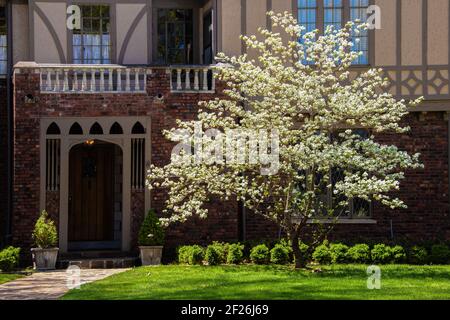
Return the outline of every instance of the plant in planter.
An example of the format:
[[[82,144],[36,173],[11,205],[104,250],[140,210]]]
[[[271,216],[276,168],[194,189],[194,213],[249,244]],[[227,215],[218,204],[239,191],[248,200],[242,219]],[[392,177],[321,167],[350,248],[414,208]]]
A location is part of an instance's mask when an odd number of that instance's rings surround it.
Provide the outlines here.
[[[56,247],[58,240],[57,231],[54,222],[48,217],[48,213],[44,210],[43,210],[35,225],[32,235],[33,240],[36,247],[31,249],[33,260],[34,268],[38,270],[51,270],[55,269],[59,248]]]
[[[140,254],[142,265],[159,265],[161,261],[162,252],[164,240],[164,231],[153,209],[151,209],[145,218],[140,228],[138,241],[139,243]]]

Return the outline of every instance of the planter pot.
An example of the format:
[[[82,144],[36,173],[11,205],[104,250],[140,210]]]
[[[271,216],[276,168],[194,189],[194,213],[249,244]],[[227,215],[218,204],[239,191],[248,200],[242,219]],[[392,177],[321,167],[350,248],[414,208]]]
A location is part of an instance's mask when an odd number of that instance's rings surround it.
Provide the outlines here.
[[[139,247],[140,251],[140,255],[141,261],[143,266],[154,265],[160,265],[161,261],[163,246],[141,246]]]
[[[31,251],[32,252],[33,264],[34,269],[39,270],[54,270],[56,266],[56,264],[59,248],[50,248],[46,249],[36,248],[32,248]]]

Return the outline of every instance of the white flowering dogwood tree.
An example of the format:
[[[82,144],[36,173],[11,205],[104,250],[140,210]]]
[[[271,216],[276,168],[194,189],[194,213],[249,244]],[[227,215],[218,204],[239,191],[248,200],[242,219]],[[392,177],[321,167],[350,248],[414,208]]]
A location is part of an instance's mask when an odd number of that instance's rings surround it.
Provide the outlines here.
[[[311,223],[315,221],[317,242],[322,238],[317,231],[326,234],[337,219],[346,214],[350,204],[356,200],[368,202],[377,201],[391,208],[405,207],[404,203],[392,195],[392,191],[398,190],[405,170],[421,167],[418,154],[410,155],[392,145],[384,145],[376,141],[376,135],[382,133],[403,133],[410,130],[399,123],[407,113],[407,102],[396,100],[385,88],[389,85],[379,68],[355,72],[350,67],[361,53],[353,51],[352,37],[366,29],[368,25],[349,22],[338,31],[329,26],[322,36],[316,30],[307,34],[290,13],[276,14],[269,12],[274,31],[260,28],[258,36],[241,36],[248,53],[254,51],[255,60],[245,54],[233,58],[220,53],[217,58],[216,78],[226,84],[225,97],[199,103],[198,119],[194,121],[177,121],[177,127],[164,132],[169,140],[180,143],[173,153],[171,162],[163,167],[152,166],[148,172],[147,185],[151,188],[162,188],[168,192],[163,223],[184,222],[191,216],[208,217],[207,203],[212,199],[230,200],[232,196],[239,200],[251,211],[268,219],[282,227],[290,239],[297,268],[305,265],[299,245]],[[238,138],[236,143],[230,142],[231,131]]]

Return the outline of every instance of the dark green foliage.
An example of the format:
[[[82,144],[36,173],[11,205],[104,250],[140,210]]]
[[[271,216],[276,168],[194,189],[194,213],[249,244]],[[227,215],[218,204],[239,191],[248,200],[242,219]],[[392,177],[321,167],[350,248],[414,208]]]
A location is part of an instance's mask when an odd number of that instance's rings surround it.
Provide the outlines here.
[[[371,257],[373,262],[375,263],[382,264],[386,264],[391,262],[393,258],[391,247],[388,246],[384,244],[376,244],[371,251]]]
[[[250,258],[253,263],[258,264],[267,264],[269,261],[269,250],[267,246],[263,244],[256,246],[252,248],[250,255]]]
[[[428,261],[428,253],[426,249],[426,248],[419,246],[414,246],[409,250],[408,255],[408,262],[412,264],[418,264],[416,265],[426,264]]]
[[[4,272],[8,272],[11,271],[18,266],[19,260],[20,248],[16,248],[11,246],[0,251],[0,270]]]
[[[434,264],[445,264],[450,262],[450,251],[448,247],[446,245],[442,244],[436,244],[431,247],[430,261]]]
[[[216,244],[212,244],[207,247],[205,255],[205,259],[209,265],[213,266],[214,265],[218,265],[224,262],[224,250],[223,246]]]
[[[202,264],[205,254],[204,250],[201,246],[195,245],[193,246],[191,246],[191,248],[189,252],[188,261],[189,264],[192,265]]]
[[[395,245],[397,246],[391,247],[391,252],[392,258],[391,262],[396,263],[404,263],[406,260],[406,253],[403,247],[399,245]]]
[[[287,264],[291,261],[290,256],[292,251],[289,246],[288,246],[284,243],[277,243],[270,251],[270,262],[276,264]]]
[[[159,246],[163,245],[164,241],[164,231],[153,209],[151,209],[145,218],[140,228],[139,233],[138,239],[139,245],[144,246]]]
[[[32,237],[36,246],[44,249],[53,247],[57,245],[58,240],[57,231],[54,222],[48,217],[48,213],[44,210],[43,210],[35,225],[33,230]]]
[[[350,261],[356,263],[360,263],[364,264],[365,263],[369,263],[371,258],[370,255],[370,247],[366,244],[357,244],[349,248],[349,249],[347,254]]]
[[[348,256],[347,254],[349,249],[347,245],[340,243],[334,243],[330,245],[329,250],[331,255],[332,263],[346,263],[348,260]]]
[[[332,258],[329,246],[328,245],[328,241],[324,241],[323,244],[319,245],[314,251],[312,256],[313,260],[320,264],[329,264],[332,262]]]
[[[182,246],[177,249],[178,256],[178,262],[181,264],[188,264],[189,262],[189,253],[191,249],[191,246]]]
[[[240,264],[243,260],[243,255],[244,246],[238,243],[236,244],[230,244],[228,247],[227,258],[226,262],[228,263],[226,264]]]
[[[195,245],[191,246],[182,246],[178,248],[178,262],[181,264],[197,265],[202,264],[203,260],[204,260],[205,254],[204,250],[201,246]]]

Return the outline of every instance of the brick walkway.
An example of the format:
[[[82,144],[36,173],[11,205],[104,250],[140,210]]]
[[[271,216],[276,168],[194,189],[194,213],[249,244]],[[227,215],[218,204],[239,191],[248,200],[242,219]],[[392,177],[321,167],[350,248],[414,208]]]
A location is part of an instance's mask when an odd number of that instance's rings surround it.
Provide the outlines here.
[[[25,277],[0,285],[0,300],[52,300],[57,299],[63,295],[69,290],[67,286],[68,276],[69,276],[66,270],[54,270],[56,271],[42,272],[37,272]],[[87,283],[102,279],[121,272],[127,271],[129,269],[81,269],[80,280],[81,284]]]

